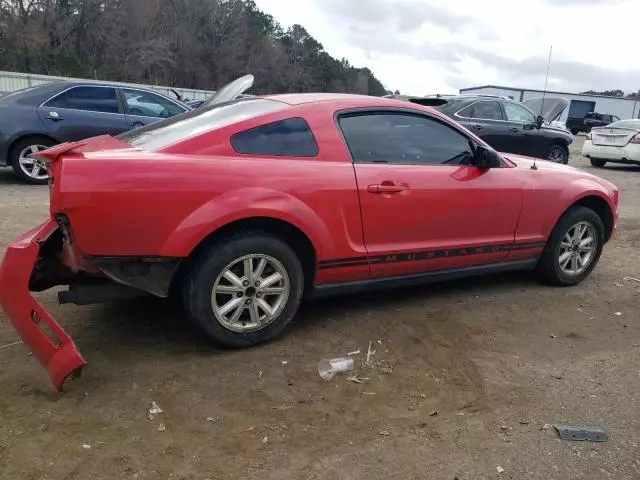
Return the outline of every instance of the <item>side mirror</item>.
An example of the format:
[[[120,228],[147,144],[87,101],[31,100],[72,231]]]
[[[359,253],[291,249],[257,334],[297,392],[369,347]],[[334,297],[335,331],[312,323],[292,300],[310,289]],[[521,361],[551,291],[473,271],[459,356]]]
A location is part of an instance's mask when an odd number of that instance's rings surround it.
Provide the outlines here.
[[[545,120],[544,117],[539,115],[539,116],[536,117],[536,125],[539,127],[541,127],[543,124]]]
[[[479,168],[484,169],[498,168],[502,166],[502,162],[498,154],[494,151],[483,146],[480,145],[476,147],[475,156],[475,166]]]

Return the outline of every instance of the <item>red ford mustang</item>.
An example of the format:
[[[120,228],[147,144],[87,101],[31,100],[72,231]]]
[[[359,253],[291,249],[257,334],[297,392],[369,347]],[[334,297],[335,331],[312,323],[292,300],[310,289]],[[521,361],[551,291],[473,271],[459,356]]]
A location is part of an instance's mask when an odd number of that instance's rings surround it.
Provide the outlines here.
[[[220,346],[239,347],[257,344],[278,335],[294,317],[304,295],[324,295],[510,270],[535,270],[544,281],[558,285],[575,285],[591,273],[615,228],[619,191],[607,181],[571,167],[533,159],[502,155],[452,120],[428,108],[391,99],[332,94],[294,94],[226,100],[122,135],[57,146],[37,155],[50,168],[50,219],[10,244],[0,269],[0,303],[17,331],[45,368],[57,389],[86,363],[70,338],[30,293],[65,284],[70,288],[58,295],[61,303],[84,304],[143,293],[167,298],[172,293],[180,295],[189,318]]]

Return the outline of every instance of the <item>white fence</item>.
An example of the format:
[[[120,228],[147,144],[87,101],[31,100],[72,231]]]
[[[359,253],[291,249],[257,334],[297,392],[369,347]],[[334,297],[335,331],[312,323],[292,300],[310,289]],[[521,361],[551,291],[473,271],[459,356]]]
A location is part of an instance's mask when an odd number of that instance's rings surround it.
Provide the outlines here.
[[[4,71],[0,71],[0,95],[8,93],[25,88],[53,82],[59,80],[67,80],[80,81],[88,79],[81,79],[73,78],[21,73]],[[195,100],[205,99],[212,95],[212,91],[190,89],[152,85],[130,84],[121,84],[124,85],[135,85],[152,89],[173,97],[171,88],[181,94],[184,99]]]

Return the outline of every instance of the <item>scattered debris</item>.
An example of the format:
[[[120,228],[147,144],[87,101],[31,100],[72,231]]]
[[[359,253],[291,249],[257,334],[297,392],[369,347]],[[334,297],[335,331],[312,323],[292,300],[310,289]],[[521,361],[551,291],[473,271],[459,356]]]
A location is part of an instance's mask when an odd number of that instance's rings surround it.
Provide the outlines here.
[[[391,434],[387,431],[382,431],[378,433],[382,436],[388,436]]]
[[[151,407],[149,411],[150,416],[151,415],[155,415],[163,413],[163,411],[162,409],[156,401],[152,401]]]
[[[215,417],[211,416],[210,416],[206,418],[206,422],[208,423],[212,423],[215,422]]]
[[[621,312],[615,312],[614,315],[618,316],[622,316],[624,314]]]
[[[288,361],[284,360],[282,362],[281,360],[281,365],[285,366],[286,365],[288,364]]]
[[[439,412],[436,410],[435,410],[430,413],[429,414],[430,418],[431,417],[437,416]]]
[[[564,379],[562,375],[551,374],[550,376],[555,379],[560,380]]]
[[[387,375],[389,375],[393,373],[393,369],[391,367],[387,367],[387,366],[385,367],[381,367],[379,371],[380,371],[380,373]]]
[[[577,311],[579,312],[583,312],[585,311],[581,308],[577,308]]]
[[[362,352],[359,350],[357,350],[355,351],[350,352],[346,355],[351,356],[358,355]]]
[[[458,416],[465,416],[465,413],[463,412],[459,412],[455,415]]]
[[[640,283],[640,279],[639,279],[632,277],[625,277],[624,280],[627,281],[632,281]]]
[[[427,398],[427,395],[425,394],[420,394],[420,398],[425,399]]]
[[[548,424],[544,424],[541,428],[541,430],[546,431],[551,429],[552,427],[552,425],[547,423]]]
[[[82,448],[86,450],[90,450],[92,448],[90,444],[84,444],[83,443]]]
[[[530,422],[525,420],[521,420],[517,422],[521,425],[529,425],[530,423]]]
[[[497,466],[496,469],[498,473],[499,474],[500,474],[504,473],[504,469],[500,466]]]
[[[625,285],[615,282],[614,281],[614,285],[618,287],[622,287]]]
[[[247,433],[245,432],[250,432],[256,429],[254,428],[256,427],[252,426],[242,431],[244,432]]]
[[[367,354],[366,363],[369,364],[370,364],[370,357],[376,353],[375,349],[372,349],[372,343],[370,340],[369,342]]]
[[[164,423],[160,423],[157,430],[160,432],[162,432],[166,431],[166,427]]]
[[[602,430],[598,428],[588,428],[574,427],[555,425],[554,427],[562,440],[575,441],[605,442],[608,440],[607,434]]]
[[[350,376],[352,377],[348,377],[347,380],[353,383],[363,384],[367,382],[371,378],[364,377]]]
[[[509,428],[508,426],[504,425],[502,425],[501,428],[501,430],[508,430]]]
[[[556,334],[550,334],[550,338],[553,338],[554,339],[558,337]]]
[[[377,340],[377,343],[380,345],[382,345],[382,341],[381,340]]]
[[[261,369],[258,374],[258,379],[260,379],[262,377],[263,373],[263,372]]]
[[[338,373],[344,373],[352,370],[355,364],[353,358],[349,357],[338,357],[340,358],[326,359],[327,358],[321,360],[318,365],[318,373],[324,380],[329,381]]]
[[[18,345],[23,343],[23,341],[15,341],[17,342],[10,343],[6,345],[2,346],[0,346],[0,350],[14,346]]]
[[[262,440],[262,444],[266,444],[268,442],[268,438],[266,435]]]
[[[366,396],[376,395],[376,393],[374,392],[362,392],[362,395],[368,395]]]

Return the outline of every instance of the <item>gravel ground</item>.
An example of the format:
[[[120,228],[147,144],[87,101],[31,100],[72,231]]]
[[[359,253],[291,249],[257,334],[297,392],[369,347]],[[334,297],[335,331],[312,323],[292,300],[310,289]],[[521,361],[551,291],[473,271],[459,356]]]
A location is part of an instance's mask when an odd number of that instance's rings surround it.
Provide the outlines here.
[[[4,479],[295,479],[570,479],[640,479],[640,419],[636,410],[640,400],[640,330],[638,304],[640,284],[623,278],[640,276],[640,210],[634,196],[640,191],[640,168],[614,166],[594,171],[621,188],[621,217],[618,231],[592,276],[578,287],[562,289],[541,286],[526,275],[506,275],[306,304],[286,336],[268,345],[244,351],[213,351],[161,301],[140,300],[88,307],[56,306],[54,291],[41,294],[41,300],[74,338],[90,365],[81,379],[70,382],[64,394],[53,391],[43,370],[21,344],[0,349],[0,477]],[[0,171],[0,251],[15,237],[47,217],[47,188],[19,185],[9,171]],[[359,384],[337,376],[330,384],[319,379],[315,367],[322,356],[343,354],[359,349],[357,376],[368,379]],[[601,427],[610,434],[608,444],[562,442],[545,423]],[[18,337],[0,312],[0,347],[16,341]],[[594,172],[579,154],[581,138],[575,140],[570,164]],[[159,402],[165,413],[148,418],[151,401]],[[363,364],[370,340],[376,351],[369,366]]]

